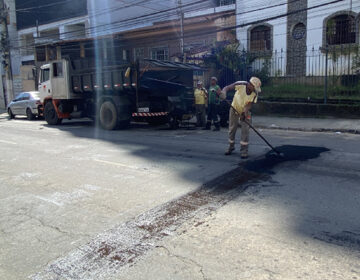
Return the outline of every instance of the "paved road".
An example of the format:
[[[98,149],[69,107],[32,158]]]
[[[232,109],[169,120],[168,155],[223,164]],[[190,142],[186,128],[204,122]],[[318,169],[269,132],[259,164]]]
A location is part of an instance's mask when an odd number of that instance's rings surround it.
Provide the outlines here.
[[[68,122],[58,127],[49,127],[42,121],[29,122],[23,119],[9,121],[2,114],[0,121],[0,279],[240,279],[360,279],[360,136],[347,134],[290,132],[271,130],[262,132],[276,145],[300,145],[308,147],[327,147],[329,151],[315,151],[309,160],[280,162],[275,166],[263,157],[268,150],[256,136],[252,134],[251,159],[247,162],[240,161],[239,154],[229,157],[222,156],[226,145],[226,130],[219,133],[184,129],[172,131],[135,124],[130,130],[108,132],[95,128],[88,122]],[[301,155],[308,155],[309,149],[302,150]]]

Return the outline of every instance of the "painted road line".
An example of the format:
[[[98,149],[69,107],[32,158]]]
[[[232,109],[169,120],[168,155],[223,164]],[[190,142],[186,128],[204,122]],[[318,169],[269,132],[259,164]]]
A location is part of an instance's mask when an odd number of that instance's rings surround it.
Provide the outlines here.
[[[4,140],[0,140],[0,143],[8,144],[13,145],[17,145],[17,143],[9,141]]]
[[[150,168],[140,167],[133,166],[117,162],[110,161],[97,159],[93,159],[93,161],[104,164],[115,166],[119,167],[126,168],[138,171],[150,171]],[[153,170],[155,169],[151,168],[151,172],[161,174],[159,173],[162,173],[157,170]]]
[[[50,199],[45,198],[41,196],[37,196],[35,195],[34,197],[43,201],[54,204],[58,206],[63,206],[63,204],[61,203],[59,203]]]

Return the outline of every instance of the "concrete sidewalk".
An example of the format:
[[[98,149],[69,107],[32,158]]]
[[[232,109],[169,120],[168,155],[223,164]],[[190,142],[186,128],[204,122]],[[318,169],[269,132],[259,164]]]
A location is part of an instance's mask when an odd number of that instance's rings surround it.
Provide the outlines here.
[[[347,119],[325,118],[305,118],[283,117],[279,117],[261,116],[253,115],[253,123],[256,128],[265,129],[277,129],[284,130],[303,131],[326,132],[338,132],[345,133],[360,134],[360,119]],[[7,114],[5,110],[0,109],[0,118],[6,118]],[[190,121],[195,123],[195,118]]]
[[[356,134],[360,134],[360,119],[348,119],[326,118],[300,118],[280,117],[258,116],[253,116],[253,123],[256,128],[270,129],[293,130],[298,131],[332,132],[349,133]]]

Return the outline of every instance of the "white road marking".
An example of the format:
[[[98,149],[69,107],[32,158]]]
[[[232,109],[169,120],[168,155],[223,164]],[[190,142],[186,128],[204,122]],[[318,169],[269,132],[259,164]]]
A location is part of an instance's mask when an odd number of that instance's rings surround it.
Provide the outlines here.
[[[0,140],[0,143],[3,143],[13,145],[17,145],[17,143],[9,141],[4,140]]]
[[[135,170],[140,171],[150,171],[149,168],[143,167],[138,167],[125,164],[122,163],[109,161],[97,159],[92,159],[96,162],[97,162],[110,165],[126,168]],[[151,169],[151,172],[154,173],[161,173],[157,170]]]
[[[61,203],[59,203],[50,199],[42,197],[43,196],[33,196],[41,200],[54,204],[58,206],[63,206],[63,204]]]

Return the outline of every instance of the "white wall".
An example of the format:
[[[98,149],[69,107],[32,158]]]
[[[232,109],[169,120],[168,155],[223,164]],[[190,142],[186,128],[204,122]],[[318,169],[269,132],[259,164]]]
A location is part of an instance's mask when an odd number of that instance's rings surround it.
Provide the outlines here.
[[[350,6],[351,0],[345,0],[345,1],[330,5],[314,9],[308,10],[307,37],[307,64],[306,71],[309,76],[320,76],[325,75],[325,53],[319,50],[323,44],[323,29],[324,19],[336,12],[350,10]],[[255,10],[260,8],[267,7],[286,2],[281,0],[268,1],[260,0],[249,1],[237,0],[237,25],[244,24],[274,16],[287,13],[287,5],[251,12],[251,10]],[[286,61],[287,41],[286,35],[287,31],[287,18],[285,17],[267,22],[273,26],[273,51],[277,50],[276,60],[273,53],[273,61],[276,61],[277,66],[273,65],[271,71],[273,75],[277,67],[286,70]],[[349,68],[349,62],[353,58],[348,56],[340,56],[335,63],[330,57],[328,60],[328,74],[341,74],[346,73]],[[248,30],[250,26],[237,28],[237,37],[240,42],[240,49],[248,49]],[[308,0],[308,8],[329,2],[329,0]],[[352,0],[352,10],[359,15],[360,11],[360,0]],[[256,61],[253,66],[259,68],[262,61]]]
[[[308,11],[307,49],[308,48],[307,75],[314,76],[320,76],[325,75],[325,53],[319,50],[323,45],[323,27],[325,18],[339,11],[350,11],[350,0],[345,0],[345,1]],[[346,56],[341,56],[335,61],[329,57],[328,62],[328,75],[340,75],[348,72],[349,66],[349,61],[352,62],[352,56],[344,55]],[[352,11],[358,14],[360,13],[360,1],[352,0]],[[308,6],[310,7],[329,2],[328,0],[308,0]]]
[[[286,1],[280,0],[256,0],[250,1],[238,0],[236,13],[237,15],[237,25],[247,25],[237,29],[237,38],[240,43],[240,50],[248,50],[248,31],[253,25],[250,23],[257,21],[287,13],[287,5],[282,5],[277,7],[262,9],[263,8],[283,3]],[[266,23],[272,25],[273,29],[273,51],[277,51],[276,55],[273,53],[273,58],[274,62],[271,68],[272,75],[280,73],[279,69],[285,69],[286,61],[286,55],[280,50],[286,51],[286,44],[287,20],[285,16],[284,18],[276,19],[277,20],[266,21]],[[261,68],[263,61],[258,59],[253,65],[254,68]]]
[[[350,0],[345,0],[345,1],[323,7],[311,10],[309,10],[308,15],[308,24],[307,39],[307,43],[308,49],[314,48],[317,49],[322,46],[323,27],[324,19],[330,15],[336,12],[341,11],[350,11]],[[328,0],[308,0],[308,6],[310,7],[329,2]],[[353,0],[353,11],[359,14],[360,10],[360,1]]]

